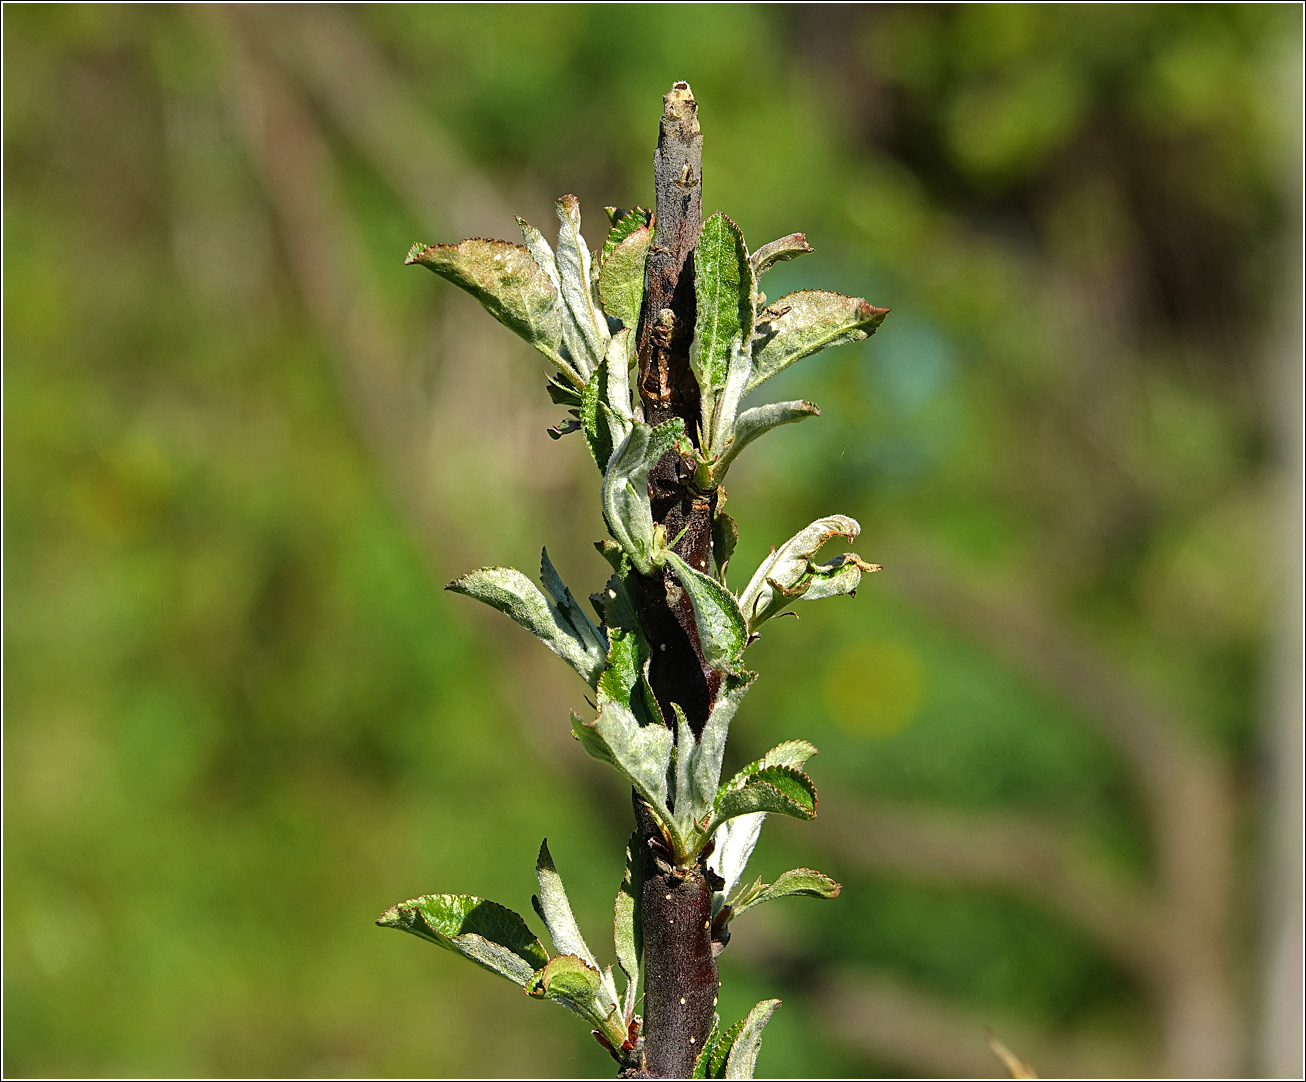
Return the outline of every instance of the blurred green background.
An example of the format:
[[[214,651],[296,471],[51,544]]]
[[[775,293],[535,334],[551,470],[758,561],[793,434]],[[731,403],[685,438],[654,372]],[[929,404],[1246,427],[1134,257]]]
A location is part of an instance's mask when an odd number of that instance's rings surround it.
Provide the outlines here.
[[[1296,334],[1301,10],[1296,5],[123,7],[4,6],[4,1070],[7,1075],[610,1075],[611,1064],[575,1019],[440,951],[371,926],[385,906],[420,893],[465,890],[528,912],[536,847],[546,834],[592,943],[605,942],[630,819],[627,794],[569,738],[567,709],[585,709],[582,684],[510,623],[439,587],[474,565],[533,566],[544,543],[575,591],[599,587],[597,477],[576,437],[553,444],[540,359],[450,286],[400,263],[411,242],[515,235],[514,211],[547,229],[556,195],[577,193],[596,247],[605,204],[648,203],[661,96],[676,78],[692,82],[705,135],[705,210],[731,213],[753,246],[800,229],[817,251],[768,275],[769,296],[808,286],[836,289],[894,309],[877,336],[794,367],[773,396],[815,399],[824,417],[756,444],[732,472],[730,505],[743,533],[731,576],[737,589],[768,549],[820,514],[848,512],[864,524],[858,552],[887,566],[858,593],[775,624],[750,654],[762,677],[735,725],[731,753],[740,764],[785,737],[813,739],[823,812],[815,824],[769,824],[753,868],[821,867],[845,884],[836,902],[783,901],[742,918],[723,963],[722,1015],[732,1021],[762,996],[782,996],[758,1068],[769,1076],[999,1075],[984,1026],[1045,1074],[1291,1074],[1300,1070],[1299,906],[1299,804],[1292,505],[1300,357]]]

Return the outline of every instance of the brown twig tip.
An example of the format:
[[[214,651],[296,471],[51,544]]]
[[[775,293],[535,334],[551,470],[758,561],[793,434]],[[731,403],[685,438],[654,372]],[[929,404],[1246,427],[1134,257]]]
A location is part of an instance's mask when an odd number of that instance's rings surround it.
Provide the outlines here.
[[[678,121],[685,126],[689,133],[697,134],[699,130],[697,120],[697,104],[689,84],[683,81],[674,83],[671,89],[664,97],[663,124]]]

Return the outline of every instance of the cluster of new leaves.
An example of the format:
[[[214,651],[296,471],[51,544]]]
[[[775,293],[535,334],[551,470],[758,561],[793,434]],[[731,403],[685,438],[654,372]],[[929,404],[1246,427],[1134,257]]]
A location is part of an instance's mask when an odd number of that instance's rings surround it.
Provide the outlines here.
[[[864,572],[879,570],[851,553],[817,564],[816,553],[829,539],[857,537],[859,524],[843,515],[820,519],[771,552],[738,597],[727,586],[726,571],[737,531],[723,511],[713,525],[713,572],[686,564],[653,516],[647,479],[655,464],[674,450],[692,487],[705,494],[717,489],[742,448],[776,426],[820,414],[813,403],[792,400],[742,409],[744,397],[791,364],[828,346],[867,338],[887,314],[862,300],[824,291],[801,290],[768,305],[756,282],[770,266],[812,250],[799,233],[749,253],[738,226],[719,212],[704,222],[693,257],[697,312],[690,357],[702,404],[696,432],[687,433],[682,419],[647,425],[635,386],[634,334],[643,306],[645,259],[657,225],[648,210],[608,210],[611,228],[599,254],[593,255],[582,237],[577,199],[566,195],[556,205],[561,226],[555,250],[535,228],[519,219],[524,246],[472,238],[457,245],[413,246],[407,261],[425,266],[474,295],[490,313],[541,352],[556,367],[548,392],[570,415],[551,435],[580,431],[602,475],[601,504],[610,539],[597,545],[612,569],[604,589],[590,597],[597,623],[588,616],[543,553],[539,588],[515,568],[482,568],[448,586],[503,611],[571,665],[593,690],[597,714],[589,721],[573,715],[573,732],[590,755],[615,767],[648,804],[678,865],[688,867],[710,848],[708,865],[725,883],[712,902],[716,927],[763,902],[788,895],[835,896],[839,885],[809,868],[786,872],[772,884],[740,885],[765,817],[772,812],[809,820],[816,815],[817,791],[802,767],[816,749],[803,741],[787,741],[722,784],[722,760],[730,724],[755,676],[743,666],[743,654],[762,624],[796,602],[854,593]],[[628,982],[621,998],[580,935],[546,847],[541,849],[537,907],[557,950],[551,958],[515,913],[471,896],[432,895],[396,906],[381,919],[451,949],[584,1016],[618,1061],[629,1065],[640,1025],[634,1012],[639,963],[638,860],[631,860],[616,905],[616,959]],[[650,648],[636,613],[632,576],[660,573],[668,568],[691,602],[704,659],[721,677],[720,690],[697,738],[677,705],[666,718],[648,682]],[[762,1029],[776,1003],[768,1000],[730,1030],[714,1030],[698,1061],[701,1077],[750,1077]]]

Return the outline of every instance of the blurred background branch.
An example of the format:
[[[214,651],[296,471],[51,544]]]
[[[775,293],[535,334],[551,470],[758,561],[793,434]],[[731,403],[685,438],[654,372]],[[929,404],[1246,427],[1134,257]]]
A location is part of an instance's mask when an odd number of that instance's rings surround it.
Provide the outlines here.
[[[746,535],[736,574],[805,513],[788,482],[808,456],[838,462],[824,494],[860,515],[883,573],[849,607],[773,631],[754,649],[787,651],[740,727],[784,739],[799,685],[822,689],[822,815],[810,828],[846,892],[823,912],[743,920],[728,952],[722,1013],[742,1014],[756,974],[789,982],[763,1073],[996,1076],[985,1025],[1044,1076],[1293,1074],[1300,962],[1290,870],[1247,846],[1252,816],[1273,817],[1279,854],[1300,846],[1300,774],[1284,773],[1269,804],[1255,736],[1273,589],[1259,576],[1286,497],[1266,482],[1299,451],[1269,447],[1269,359],[1298,354],[1256,334],[1277,297],[1296,174],[1282,156],[1283,73],[1300,57],[1300,25],[1269,11],[992,10],[980,33],[974,8],[813,8],[701,12],[703,51],[666,42],[640,9],[207,9],[6,15],[7,586],[6,929],[19,945],[6,966],[6,1069],[20,1073],[540,1073],[588,1073],[591,1050],[433,959],[376,944],[367,922],[382,901],[460,882],[481,893],[530,891],[503,840],[585,816],[570,851],[620,851],[619,805],[564,731],[579,692],[503,627],[447,603],[434,587],[478,561],[529,564],[539,542],[593,577],[581,496],[595,481],[573,449],[543,438],[554,417],[526,352],[398,263],[409,241],[513,234],[512,210],[543,218],[547,197],[576,190],[592,222],[603,202],[648,201],[647,146],[663,82],[690,76],[710,127],[707,194],[760,240],[803,227],[836,278],[903,317],[881,352],[846,350],[824,368],[825,428],[739,469],[730,504]],[[1300,674],[1280,659],[1269,693],[1279,767],[1300,747]],[[1261,996],[1249,996],[1254,896],[1272,897]],[[606,922],[620,861],[609,879],[576,885],[581,922]],[[44,913],[73,896],[84,943],[73,958]],[[447,838],[443,810],[483,807],[475,837]],[[75,279],[64,254],[73,238],[103,275]],[[112,972],[117,1005],[69,990]],[[493,1031],[504,1043],[485,1054],[448,1034]],[[480,419],[493,414],[517,437],[491,446]],[[791,849],[783,830],[758,859],[778,868]],[[616,61],[615,40],[645,41],[645,59]],[[773,272],[784,289],[807,281],[802,263]],[[177,1002],[206,1004],[202,1019],[177,1025]],[[532,780],[505,785],[505,755]]]

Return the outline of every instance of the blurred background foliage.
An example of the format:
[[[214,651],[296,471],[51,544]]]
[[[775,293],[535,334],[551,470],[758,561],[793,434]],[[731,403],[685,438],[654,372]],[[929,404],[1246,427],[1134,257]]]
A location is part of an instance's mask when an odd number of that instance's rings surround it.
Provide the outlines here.
[[[864,524],[860,553],[887,566],[852,600],[807,607],[752,648],[761,678],[738,722],[731,751],[741,763],[781,738],[812,738],[823,813],[814,826],[769,826],[756,871],[812,864],[846,884],[837,902],[770,905],[743,919],[723,962],[723,1017],[781,995],[758,1071],[787,1076],[995,1074],[984,1025],[1046,1074],[1236,1074],[1294,1068],[1281,1037],[1293,1004],[1273,982],[1276,877],[1294,876],[1273,845],[1274,725],[1292,727],[1274,657],[1277,600],[1291,594],[1283,474],[1299,363],[1289,321],[1297,216],[1301,14],[1296,5],[386,6],[327,8],[4,6],[5,1073],[12,1075],[604,1075],[610,1065],[576,1024],[446,955],[370,927],[385,906],[426,891],[468,890],[526,911],[537,844],[547,834],[584,926],[602,941],[630,821],[627,795],[569,739],[566,718],[584,689],[517,629],[439,587],[481,563],[533,567],[542,542],[578,592],[599,586],[597,479],[576,440],[552,443],[539,359],[449,286],[399,264],[411,241],[515,235],[514,211],[547,228],[554,196],[576,192],[597,245],[603,204],[649,203],[660,96],[679,77],[693,83],[705,136],[705,210],[730,212],[753,245],[803,229],[817,254],[771,271],[766,291],[831,287],[895,310],[875,339],[791,368],[776,396],[814,398],[824,417],[758,444],[732,472],[730,508],[742,528],[735,587],[769,548],[818,515],[846,511]]]

